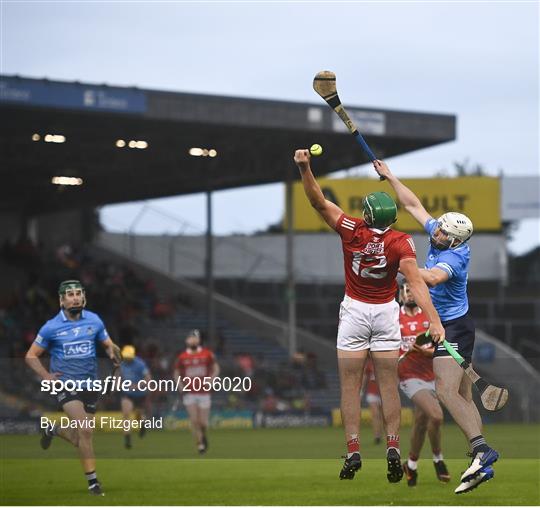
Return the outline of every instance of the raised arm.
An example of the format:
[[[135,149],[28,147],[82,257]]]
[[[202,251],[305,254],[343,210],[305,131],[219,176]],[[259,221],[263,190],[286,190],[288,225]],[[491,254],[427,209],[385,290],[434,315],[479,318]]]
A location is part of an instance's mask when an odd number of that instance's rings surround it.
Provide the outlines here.
[[[431,218],[431,215],[427,212],[417,196],[394,175],[391,172],[386,163],[380,160],[374,160],[373,164],[376,171],[379,175],[385,177],[396,193],[399,203],[416,219],[423,228],[427,220]]]
[[[300,149],[295,152],[294,160],[300,171],[303,185],[305,193],[310,202],[311,206],[315,209],[332,229],[335,229],[339,217],[343,214],[343,210],[333,203],[325,198],[320,187],[315,178],[311,170],[310,163],[310,154],[308,149]]]
[[[399,270],[406,278],[412,293],[415,301],[418,305],[426,314],[430,323],[429,331],[430,335],[434,342],[438,342],[444,340],[445,332],[437,312],[432,302],[426,285],[421,275],[414,258],[406,258],[400,260]]]

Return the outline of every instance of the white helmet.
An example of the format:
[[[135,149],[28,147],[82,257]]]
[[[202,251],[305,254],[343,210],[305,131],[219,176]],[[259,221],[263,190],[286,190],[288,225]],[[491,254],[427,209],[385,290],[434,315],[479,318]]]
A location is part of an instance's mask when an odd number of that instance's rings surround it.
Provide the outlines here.
[[[455,248],[470,239],[473,233],[473,225],[471,220],[466,215],[455,212],[447,212],[438,218],[437,222],[440,230],[448,236],[449,242],[444,248]],[[435,242],[439,245],[438,248],[443,247],[439,242]]]

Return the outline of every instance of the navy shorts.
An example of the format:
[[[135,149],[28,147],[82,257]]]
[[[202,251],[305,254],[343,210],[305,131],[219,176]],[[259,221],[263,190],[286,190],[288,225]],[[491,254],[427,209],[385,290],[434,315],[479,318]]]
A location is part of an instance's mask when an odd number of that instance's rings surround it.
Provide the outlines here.
[[[471,362],[474,347],[475,337],[475,324],[467,312],[466,314],[458,318],[451,320],[442,322],[445,332],[445,338],[457,351],[466,361]],[[442,343],[437,345],[434,353],[434,357],[443,357],[450,356]]]
[[[64,390],[56,395],[57,401],[62,410],[65,403],[75,400],[78,400],[82,402],[84,406],[85,411],[90,414],[96,414],[96,409],[97,403],[99,396],[99,392],[95,391],[79,390],[70,391]]]

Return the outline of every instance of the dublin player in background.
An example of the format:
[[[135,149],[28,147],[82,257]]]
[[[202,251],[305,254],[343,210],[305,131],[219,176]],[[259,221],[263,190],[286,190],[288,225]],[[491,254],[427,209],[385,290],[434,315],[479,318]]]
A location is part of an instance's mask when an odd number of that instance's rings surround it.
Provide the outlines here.
[[[374,438],[374,444],[378,445],[381,443],[384,430],[381,408],[381,399],[372,361],[368,358],[364,370],[364,375],[363,390],[366,394],[365,400],[369,407]]]
[[[26,363],[44,380],[81,381],[97,379],[96,343],[100,343],[105,349],[109,357],[115,365],[119,365],[121,360],[120,351],[110,338],[100,317],[96,314],[85,309],[86,301],[84,288],[78,280],[66,280],[61,283],[58,290],[60,307],[59,313],[41,327],[35,340],[26,354]],[[87,390],[80,391],[63,391],[56,396],[58,404],[72,422],[77,422],[76,428],[59,428],[58,424],[53,427],[42,430],[41,445],[43,449],[48,449],[54,436],[59,436],[77,448],[88,485],[89,492],[94,495],[104,495],[96,474],[96,464],[93,446],[93,433],[87,422],[93,421],[99,392]],[[41,362],[40,357],[46,350],[50,355],[50,372],[47,371]]]
[[[423,307],[430,320],[430,332],[438,341],[444,333],[439,317],[432,304],[427,288],[420,275],[416,262],[415,248],[410,236],[389,228],[397,220],[397,206],[389,195],[383,192],[372,193],[365,197],[363,203],[363,218],[347,216],[338,206],[325,198],[311,171],[309,150],[301,149],[296,151],[294,160],[300,171],[305,194],[314,208],[328,225],[340,235],[343,249],[345,278],[345,295],[340,307],[337,340],[337,353],[341,392],[341,413],[346,437],[347,455],[340,475],[340,479],[352,479],[361,466],[359,443],[360,403],[359,397],[365,361],[369,353],[373,361],[382,401],[382,409],[387,437],[387,478],[390,483],[399,482],[403,475],[399,443],[400,414],[401,410],[398,388],[397,364],[401,339],[399,328],[399,306],[395,299],[397,289],[396,276],[399,270],[408,280],[415,298]]]
[[[402,358],[398,365],[398,370],[401,391],[414,403],[414,419],[411,437],[411,442],[408,460],[403,463],[403,467],[409,487],[416,486],[418,478],[417,464],[427,431],[432,450],[434,466],[437,478],[445,483],[450,481],[450,476],[443,459],[441,440],[441,427],[443,423],[443,412],[435,393],[435,379],[432,359],[434,348],[431,343],[420,347],[415,343],[416,337],[428,329],[429,323],[421,308],[417,305],[407,283],[403,281],[400,288],[400,325],[402,342],[400,354]]]
[[[470,249],[467,243],[473,232],[473,225],[470,219],[461,213],[451,212],[444,214],[436,220],[425,209],[416,195],[395,177],[384,162],[376,160],[373,165],[378,174],[385,177],[396,193],[400,203],[417,221],[425,230],[431,240],[425,268],[420,271],[423,279],[430,288],[430,293],[444,326],[447,341],[452,344],[464,359],[471,363],[475,339],[475,325],[469,314],[467,290],[468,269],[470,258]],[[436,380],[436,390],[439,400],[448,410],[469,441],[472,452],[471,463],[461,476],[461,484],[454,490],[457,495],[474,489],[484,482],[494,477],[493,465],[499,458],[498,452],[488,446],[482,432],[482,423],[480,415],[472,397],[472,383],[461,367],[453,360],[438,338],[433,338],[434,342],[440,342],[435,349],[433,366]],[[416,300],[425,311],[424,305],[414,296]]]
[[[220,369],[213,353],[207,348],[201,346],[200,332],[194,329],[186,336],[186,350],[179,355],[175,363],[174,379],[181,378],[180,389],[183,395],[183,402],[189,415],[192,432],[196,442],[197,449],[200,454],[206,453],[208,446],[207,434],[211,404],[211,391],[207,389],[205,379],[210,380],[219,375]]]
[[[131,381],[131,388],[123,392],[121,396],[121,409],[124,420],[129,420],[133,411],[137,411],[137,420],[144,420],[149,414],[149,401],[148,392],[136,389],[139,382],[143,380],[147,382],[151,380],[151,374],[146,364],[140,357],[136,356],[135,346],[127,345],[123,347],[121,352],[123,361],[120,367],[120,376],[122,381],[127,380]],[[124,429],[124,444],[127,449],[132,449],[131,430],[129,427]],[[143,438],[146,432],[146,428],[142,425],[139,431],[139,437]]]

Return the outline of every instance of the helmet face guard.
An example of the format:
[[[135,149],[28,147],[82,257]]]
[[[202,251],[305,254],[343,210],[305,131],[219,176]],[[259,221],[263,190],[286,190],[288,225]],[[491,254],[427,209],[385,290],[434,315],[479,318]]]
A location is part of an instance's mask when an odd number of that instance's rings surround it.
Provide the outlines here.
[[[201,342],[201,338],[200,331],[196,329],[195,330],[191,330],[186,337],[185,343],[186,342],[187,349],[195,350],[200,346]]]
[[[86,305],[86,299],[85,290],[80,281],[76,280],[67,280],[60,283],[58,290],[59,297],[60,303],[60,307],[64,309],[68,312],[73,316],[81,313]],[[71,294],[75,294],[80,291],[81,299],[81,304],[76,306],[72,305],[66,308],[65,301],[67,296]]]
[[[461,213],[453,212],[448,212],[439,217],[437,222],[437,226],[430,237],[430,242],[433,247],[439,250],[455,249],[470,239],[473,232],[473,225],[469,218]]]
[[[366,196],[363,201],[363,213],[364,221],[371,227],[382,229],[387,228],[397,220],[397,207],[391,196],[384,192],[375,192]]]
[[[436,228],[433,233],[430,237],[430,242],[433,247],[439,250],[447,250],[458,245],[455,245],[455,239],[450,238],[450,236],[443,230],[439,224]]]

